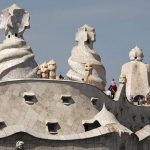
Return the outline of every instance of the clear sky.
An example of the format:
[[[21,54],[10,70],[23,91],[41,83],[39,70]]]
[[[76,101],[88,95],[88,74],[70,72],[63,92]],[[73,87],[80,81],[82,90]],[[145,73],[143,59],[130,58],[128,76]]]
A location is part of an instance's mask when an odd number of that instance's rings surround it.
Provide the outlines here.
[[[96,43],[94,44],[94,48],[101,57],[107,73],[107,79],[108,85],[112,78],[115,78],[117,82],[119,77],[121,67],[124,63],[129,61],[128,54],[130,50],[137,45],[138,47],[142,48],[145,56],[143,61],[150,64],[150,0],[0,0],[0,10],[4,9],[14,3],[25,9],[30,13],[31,21],[31,29],[27,30],[24,35],[25,39],[31,46],[35,55],[35,58],[38,63],[39,64],[45,61],[47,61],[53,58],[57,63],[58,69],[57,73],[59,74],[60,72],[64,75],[66,74],[69,68],[67,61],[71,53],[72,46],[75,46],[75,34],[78,28],[84,24],[88,24],[96,29]],[[4,40],[4,32],[0,30],[0,41]]]

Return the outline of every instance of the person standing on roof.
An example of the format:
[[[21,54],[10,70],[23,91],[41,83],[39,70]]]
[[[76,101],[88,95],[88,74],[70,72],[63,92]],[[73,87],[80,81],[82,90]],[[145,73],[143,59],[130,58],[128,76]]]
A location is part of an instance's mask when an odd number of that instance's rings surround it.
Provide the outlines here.
[[[116,79],[112,79],[111,84],[108,89],[109,90],[111,91],[111,96],[113,100],[115,95],[115,94],[117,90],[117,86],[115,80]]]

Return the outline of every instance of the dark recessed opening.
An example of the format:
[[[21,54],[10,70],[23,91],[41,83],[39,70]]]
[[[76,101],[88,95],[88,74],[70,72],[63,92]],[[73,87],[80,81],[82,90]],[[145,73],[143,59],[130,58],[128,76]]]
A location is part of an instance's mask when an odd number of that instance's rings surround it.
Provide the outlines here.
[[[65,95],[61,96],[62,101],[64,105],[69,105],[74,103],[74,101],[70,95]]]
[[[138,95],[134,97],[133,102],[133,103],[137,103],[139,106],[142,99],[143,100],[145,97],[142,95]]]
[[[57,119],[50,119],[52,120],[48,120],[46,121],[47,131],[51,134],[57,134],[59,129],[60,129],[60,127],[58,123]]]
[[[91,103],[94,105],[96,105],[97,101],[99,98],[96,98],[92,97],[91,99]]]
[[[37,102],[37,100],[35,94],[30,92],[24,92],[23,96],[25,100],[26,103],[31,105]]]
[[[144,127],[142,126],[139,128],[142,129]]]
[[[53,134],[57,133],[57,123],[49,123],[47,124],[49,133],[55,133]]]
[[[8,35],[8,38],[10,38],[10,35]]]
[[[46,121],[47,129],[50,134],[57,134],[59,129],[60,129],[60,127],[56,119],[50,121]]]
[[[92,123],[85,123],[83,124],[84,126],[85,131],[89,131],[93,129],[95,129],[101,126],[99,122],[97,120]]]
[[[15,37],[19,36],[17,35],[19,34],[15,33]]]
[[[0,120],[0,129],[2,129],[6,127],[6,126],[5,122],[1,119]]]
[[[88,38],[87,43],[90,44],[90,39],[89,40]]]
[[[31,104],[35,102],[35,96],[26,96],[28,95],[24,96],[26,103],[30,104],[29,103]]]

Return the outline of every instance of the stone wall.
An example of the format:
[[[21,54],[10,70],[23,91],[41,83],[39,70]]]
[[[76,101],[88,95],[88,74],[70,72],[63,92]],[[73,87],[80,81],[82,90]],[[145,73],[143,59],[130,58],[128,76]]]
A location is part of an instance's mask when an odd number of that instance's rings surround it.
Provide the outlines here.
[[[118,134],[114,133],[101,136],[97,137],[84,139],[76,140],[69,140],[65,141],[61,140],[45,140],[37,138],[36,138],[25,133],[17,133],[13,135],[6,138],[0,139],[0,150],[15,150],[15,146],[17,141],[23,141],[24,143],[24,150],[86,150],[84,149],[93,150],[142,150],[137,148],[137,139],[135,136],[131,136],[124,134],[122,134],[121,138]],[[141,149],[144,150],[149,150],[150,146],[150,144],[147,148]],[[141,144],[138,145],[142,146]]]
[[[149,118],[150,111],[149,107],[140,106],[140,107],[132,105],[124,96],[124,94],[122,93],[119,100],[117,101],[112,100],[102,92],[93,86],[82,83],[62,80],[30,79],[26,79],[22,80],[17,80],[2,82],[0,84],[0,103],[1,101],[0,110],[0,117],[5,121],[7,126],[10,126],[16,124],[20,125],[20,124],[35,130],[36,132],[43,133],[47,133],[45,120],[50,119],[57,119],[59,123],[61,128],[58,132],[58,134],[73,134],[77,133],[84,132],[84,128],[82,124],[82,120],[88,120],[93,118],[101,109],[104,103],[109,111],[113,113],[121,124],[127,127],[133,131],[136,131],[148,124],[150,124],[150,116]],[[33,92],[37,98],[37,102],[32,105],[27,104],[23,96],[23,92]],[[61,98],[62,95],[67,95],[71,96],[74,102],[69,105],[63,105]],[[91,102],[92,97],[98,98],[94,106]]]

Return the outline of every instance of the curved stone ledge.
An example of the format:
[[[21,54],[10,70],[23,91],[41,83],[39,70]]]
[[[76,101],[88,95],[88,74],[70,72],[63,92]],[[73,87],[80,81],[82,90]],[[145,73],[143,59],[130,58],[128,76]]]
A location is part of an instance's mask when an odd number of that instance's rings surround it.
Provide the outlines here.
[[[32,129],[31,128],[27,128],[21,125],[17,125],[9,126],[5,128],[2,130],[0,130],[0,139],[3,138],[10,136],[16,133],[23,132],[27,133],[28,134],[37,138],[43,139],[56,140],[73,140],[84,139],[91,138],[99,136],[101,136],[112,133],[118,133],[121,137],[120,131],[116,128],[116,124],[108,124],[108,125],[97,128],[83,133],[68,135],[57,135],[43,134],[36,132]],[[121,133],[126,133],[130,135],[134,133],[131,131],[126,132],[122,130]]]
[[[144,140],[145,138],[150,137],[150,125],[148,125],[146,126],[140,130],[135,133],[138,137],[140,141]]]

